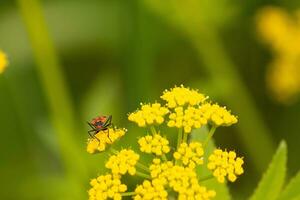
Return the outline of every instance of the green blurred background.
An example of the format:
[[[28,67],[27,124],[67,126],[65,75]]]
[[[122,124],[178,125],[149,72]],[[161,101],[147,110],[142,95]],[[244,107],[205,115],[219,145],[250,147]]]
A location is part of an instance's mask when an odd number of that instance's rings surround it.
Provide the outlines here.
[[[127,136],[119,142],[119,146],[135,146],[135,138],[143,133],[140,129],[136,130],[127,120],[127,114],[137,108],[140,102],[151,102],[158,99],[163,90],[181,84],[200,90],[222,105],[226,105],[235,114],[239,116],[239,123],[233,127],[217,129],[216,144],[222,148],[235,149],[246,160],[245,173],[237,182],[229,185],[232,195],[237,199],[242,199],[251,194],[262,173],[266,168],[279,141],[284,138],[287,142],[289,151],[288,170],[289,177],[295,174],[299,168],[300,110],[300,102],[296,101],[289,105],[283,105],[275,101],[266,87],[265,78],[268,65],[273,57],[269,48],[260,41],[255,24],[255,17],[258,10],[268,5],[277,5],[291,12],[300,6],[297,0],[283,2],[267,0],[263,1],[197,0],[180,1],[138,0],[129,1],[113,0],[51,0],[46,1],[32,0],[0,0],[0,48],[7,53],[10,64],[5,73],[0,75],[0,149],[0,199],[87,199],[88,181],[103,172],[103,162],[107,158],[105,154],[89,155],[85,150],[88,128],[85,122],[100,114],[112,114],[114,124],[130,129]]]

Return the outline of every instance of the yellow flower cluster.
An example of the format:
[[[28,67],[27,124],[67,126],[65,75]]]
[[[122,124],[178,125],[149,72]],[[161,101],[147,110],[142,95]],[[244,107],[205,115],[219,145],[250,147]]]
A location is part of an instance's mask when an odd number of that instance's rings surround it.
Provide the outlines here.
[[[275,56],[274,60],[271,63],[267,75],[267,83],[277,100],[283,103],[289,103],[295,99],[300,93],[300,76],[299,78],[300,70],[300,27],[299,18],[300,20],[299,9],[294,16],[290,16],[287,12],[280,8],[272,7],[268,7],[261,10],[258,15],[257,20],[257,28],[265,42],[271,46]]]
[[[8,62],[6,54],[0,50],[0,74],[4,72],[8,64]]]
[[[167,108],[158,103],[153,103],[155,104],[142,104],[141,109],[136,111],[136,112],[129,114],[128,118],[130,122],[131,121],[135,122],[140,127],[144,127],[147,125],[158,124],[162,124],[164,121],[164,115],[166,115],[169,111]]]
[[[191,168],[186,168],[181,166],[175,165],[170,161],[162,163],[160,159],[154,159],[152,165],[150,166],[151,176],[156,182],[157,185],[162,185],[159,187],[165,187],[166,185],[173,189],[174,191],[178,193],[178,198],[183,200],[188,199],[197,199],[204,200],[212,198],[217,194],[212,190],[208,190],[204,187],[199,185],[199,184],[196,172]]]
[[[128,131],[125,129],[117,129],[109,128],[108,130],[100,131],[94,136],[97,138],[90,138],[87,145],[87,152],[93,154],[91,153],[95,153],[97,151],[101,152],[105,150],[107,146],[113,143],[125,134]]]
[[[169,152],[170,151],[169,142],[167,139],[158,134],[153,135],[155,136],[148,135],[139,139],[138,142],[139,143],[141,152],[150,153],[152,153],[158,156],[160,156]]]
[[[198,105],[200,103],[204,102],[206,99],[206,97],[202,94],[195,90],[189,89],[190,88],[186,88],[182,85],[179,87],[175,87],[170,90],[171,91],[165,90],[162,96],[161,95],[161,99],[165,100],[167,103],[166,105],[170,108],[174,108],[178,106],[183,106],[187,104],[188,104],[192,106]]]
[[[127,173],[127,172],[131,175],[135,175],[136,171],[135,164],[136,166],[138,159],[139,161],[139,155],[134,152],[133,150],[123,149],[116,155],[112,155],[109,159],[105,166],[106,168],[111,169],[112,173],[115,174],[121,174],[123,175]]]
[[[197,166],[195,165],[199,165],[203,164],[203,159],[204,151],[202,147],[202,144],[198,142],[192,142],[189,144],[185,143],[181,143],[181,144],[177,150],[173,155],[176,160],[180,160],[184,166],[188,166],[190,168],[194,168]]]
[[[185,133],[190,133],[193,127],[194,128],[199,128],[202,126],[207,124],[207,119],[203,114],[199,108],[197,108],[189,106],[184,111],[184,108],[182,107],[176,107],[173,112],[169,115],[169,120],[167,125],[170,127],[175,127],[179,128],[183,127]]]
[[[207,120],[211,122],[213,125],[218,126],[229,126],[238,122],[237,117],[231,114],[225,107],[221,107],[217,104],[204,103],[200,108],[199,108],[201,113],[205,116]]]
[[[217,149],[215,150],[214,150],[213,154],[209,156],[209,161],[207,165],[208,169],[213,171],[213,176],[215,176],[219,182],[223,183],[225,180],[226,175],[228,179],[228,180],[232,182],[234,182],[237,178],[237,176],[242,174],[243,170],[242,166],[244,162],[242,158],[238,157],[236,157],[236,153],[232,151],[226,152],[228,151],[222,151],[221,149]]]
[[[177,199],[182,200],[208,200],[213,198],[217,193],[213,190],[208,189],[198,182],[208,180],[197,176],[196,167],[203,168],[208,167],[212,172],[210,178],[215,178],[220,182],[224,182],[226,177],[229,181],[234,182],[239,174],[243,174],[243,162],[242,158],[237,157],[233,151],[228,152],[217,149],[213,153],[208,159],[204,159],[204,153],[206,145],[196,141],[189,141],[189,133],[194,129],[208,124],[212,125],[209,134],[205,140],[205,144],[209,141],[218,126],[228,126],[237,122],[237,117],[233,115],[224,107],[207,102],[205,96],[194,90],[180,86],[164,92],[161,98],[167,102],[165,106],[158,103],[142,105],[140,109],[128,116],[129,120],[135,122],[138,126],[143,127],[149,125],[161,124],[165,121],[164,117],[168,114],[167,126],[179,128],[177,142],[177,149],[171,147],[170,143],[166,137],[162,137],[157,127],[149,126],[153,135],[147,135],[138,139],[138,142],[141,152],[153,154],[155,157],[149,167],[140,162],[140,156],[132,150],[126,149],[119,151],[109,148],[113,153],[104,166],[111,170],[111,175],[101,176],[91,182],[92,188],[89,192],[90,200],[107,199],[120,199],[131,196],[134,200],[166,200],[170,198],[174,198],[174,191]],[[100,141],[93,139],[90,140],[88,146],[88,152],[93,153],[97,150],[101,151],[105,150],[107,145],[111,144],[125,134],[125,129],[116,130],[110,129],[110,138],[106,132],[99,132],[96,136]],[[127,188],[120,180],[124,174],[135,175],[146,179],[141,184],[137,185],[134,191],[126,192]],[[168,193],[169,189],[173,193]],[[173,156],[169,155],[170,151]]]
[[[142,185],[137,186],[135,190],[136,196],[134,196],[134,200],[148,200],[152,199],[163,200],[167,200],[168,194],[167,192],[157,179],[155,179],[151,181],[145,180]]]
[[[173,112],[169,115],[170,120],[169,120],[167,125],[170,127],[175,127],[179,128],[183,127],[185,133],[190,133],[192,130],[192,128],[199,128],[205,125],[209,122],[216,126],[229,126],[235,123],[237,123],[237,117],[233,115],[224,107],[220,107],[219,105],[215,104],[208,103],[204,103],[204,104],[198,107],[192,107],[190,106],[185,109],[182,107],[176,107]]]
[[[125,192],[127,190],[127,186],[126,185],[121,183],[120,177],[117,175],[106,174],[108,175],[102,175],[97,178],[98,179],[93,179],[89,182],[92,187],[89,191],[89,200],[104,200],[108,199],[121,200],[122,198],[121,193]]]

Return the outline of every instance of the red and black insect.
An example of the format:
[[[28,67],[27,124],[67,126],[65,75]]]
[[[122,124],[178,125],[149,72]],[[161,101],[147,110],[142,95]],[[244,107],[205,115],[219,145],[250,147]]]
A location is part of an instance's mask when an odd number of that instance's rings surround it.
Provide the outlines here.
[[[110,115],[108,116],[99,116],[95,118],[90,122],[87,122],[88,124],[91,128],[88,132],[90,136],[91,137],[97,139],[99,142],[99,139],[95,136],[98,132],[102,131],[106,131],[107,130],[108,137],[110,140],[109,135],[109,128],[112,127],[112,116]]]

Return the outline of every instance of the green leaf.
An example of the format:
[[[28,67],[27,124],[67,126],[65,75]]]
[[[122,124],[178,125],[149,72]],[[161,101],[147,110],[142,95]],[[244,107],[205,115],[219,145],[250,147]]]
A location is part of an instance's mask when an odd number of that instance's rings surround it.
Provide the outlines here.
[[[278,199],[279,200],[300,200],[300,189],[299,191],[300,185],[300,170],[295,177],[290,180],[290,181],[283,191],[280,195]]]
[[[216,196],[213,200],[230,200],[231,198],[229,191],[229,190],[226,184],[222,184],[218,182],[214,177],[213,179],[207,180],[200,183],[200,184],[204,186],[208,189],[215,190],[216,192]],[[191,140],[194,141],[198,141],[203,142],[206,138],[208,134],[208,129],[207,127],[203,127],[201,128],[193,131],[191,135]],[[198,177],[206,177],[210,175],[212,175],[211,171],[207,169],[206,165],[204,164],[200,168],[196,168]],[[205,160],[207,160],[209,156],[213,151],[215,149],[215,145],[213,141],[214,140],[210,140],[205,150],[204,159]]]
[[[263,176],[254,193],[250,199],[251,200],[273,200],[277,198],[281,191],[282,187],[284,183],[286,169],[287,155],[287,148],[286,144],[283,140],[279,146],[267,170]]]

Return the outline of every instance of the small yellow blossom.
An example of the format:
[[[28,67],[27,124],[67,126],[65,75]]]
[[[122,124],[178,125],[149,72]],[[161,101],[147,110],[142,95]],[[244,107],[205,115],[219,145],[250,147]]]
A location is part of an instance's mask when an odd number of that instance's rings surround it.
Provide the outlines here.
[[[0,74],[4,72],[8,64],[8,62],[6,54],[0,50]]]
[[[197,105],[200,103],[204,102],[206,99],[206,97],[202,94],[197,91],[198,90],[194,90],[187,88],[186,88],[182,85],[179,87],[175,87],[171,89],[169,90],[171,91],[165,90],[161,98],[167,102],[167,106],[170,108],[174,108],[178,106],[183,106],[187,104],[193,106]]]
[[[229,126],[238,122],[237,117],[231,114],[225,107],[221,107],[217,104],[205,103],[207,104],[203,104],[200,108],[200,111],[210,122],[216,126]]]
[[[155,179],[159,179],[163,185],[167,183],[167,177],[168,177],[170,172],[174,165],[173,166],[173,162],[169,161],[165,162],[162,163],[160,159],[156,158],[151,162],[154,162],[150,165],[149,170],[150,168],[150,173],[151,177]]]
[[[123,149],[116,155],[112,155],[109,159],[105,166],[107,167],[105,168],[111,169],[113,174],[121,174],[123,175],[127,173],[127,172],[131,175],[135,175],[136,171],[135,165],[139,159],[139,155],[134,152],[133,150],[127,149]]]
[[[177,150],[173,155],[176,160],[180,160],[184,166],[187,166],[191,168],[195,168],[197,164],[198,165],[204,164],[203,163],[203,159],[204,151],[202,147],[202,144],[198,142],[192,142],[189,144],[185,143],[181,143],[181,144]]]
[[[160,156],[169,152],[170,151],[169,142],[167,139],[158,134],[153,135],[155,136],[148,135],[139,139],[138,142],[140,146],[140,150],[143,152],[148,153],[152,153],[158,156]]]
[[[158,103],[153,103],[155,104],[142,104],[141,109],[136,111],[136,112],[129,114],[128,119],[138,124],[139,127],[144,127],[147,125],[158,124],[162,124],[164,121],[164,117],[169,111],[167,108]]]
[[[151,181],[145,180],[142,185],[138,185],[135,190],[136,196],[134,196],[134,200],[156,200],[167,200],[168,198],[168,194],[164,187],[160,184],[159,180],[155,179]]]
[[[227,179],[232,182],[234,182],[237,178],[237,176],[242,174],[243,170],[242,166],[244,162],[242,158],[238,157],[236,157],[236,153],[232,151],[226,152],[228,151],[222,151],[221,149],[218,149],[214,150],[213,154],[209,156],[209,161],[207,165],[208,169],[213,171],[213,176],[215,176],[219,182],[223,183],[225,180],[226,175]]]
[[[206,114],[199,109],[194,107],[190,106],[185,109],[182,107],[176,107],[173,112],[169,115],[169,120],[167,125],[170,127],[182,128],[183,127],[185,133],[190,133],[192,130],[192,128],[199,128],[207,124],[207,117],[203,115]]]
[[[128,131],[125,129],[117,129],[109,128],[108,130],[100,131],[94,136],[97,138],[90,138],[88,142],[87,148],[87,152],[93,154],[91,153],[95,153],[97,151],[101,152],[105,150],[107,146],[108,145],[112,144],[126,133]]]
[[[121,183],[120,176],[108,174],[106,175],[102,175],[97,178],[90,181],[90,185],[93,187],[89,190],[89,200],[103,200],[108,199],[121,200],[122,198],[121,193],[125,192],[127,190],[127,186],[126,185]]]

